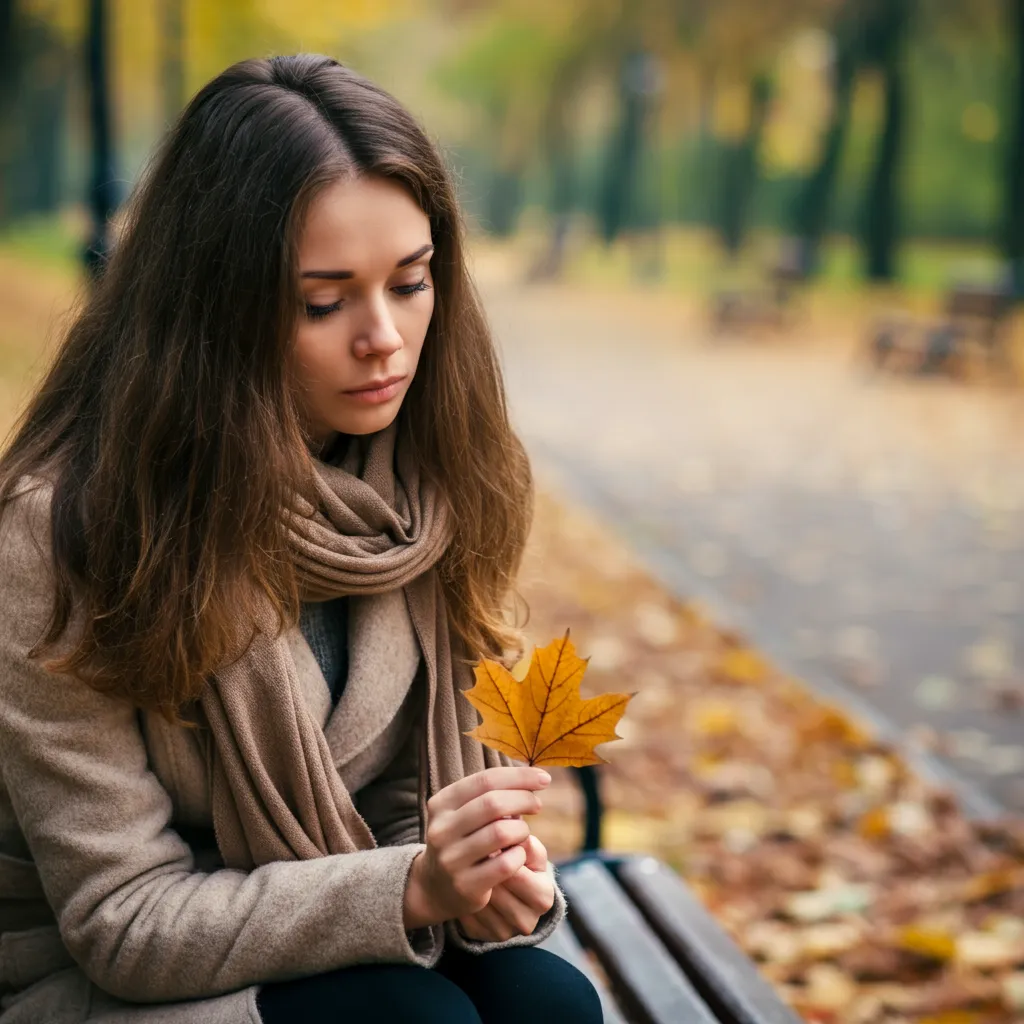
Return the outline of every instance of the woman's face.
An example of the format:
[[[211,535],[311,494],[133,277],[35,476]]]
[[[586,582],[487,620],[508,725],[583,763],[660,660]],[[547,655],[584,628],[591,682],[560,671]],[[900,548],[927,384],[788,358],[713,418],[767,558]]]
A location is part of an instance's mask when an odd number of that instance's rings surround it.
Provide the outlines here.
[[[300,281],[305,308],[300,317],[294,349],[300,392],[299,399],[314,445],[320,450],[337,432],[353,435],[369,434],[386,428],[395,418],[413,378],[435,304],[429,263],[433,248],[428,217],[400,185],[383,178],[350,177],[325,188],[311,205],[299,242]]]

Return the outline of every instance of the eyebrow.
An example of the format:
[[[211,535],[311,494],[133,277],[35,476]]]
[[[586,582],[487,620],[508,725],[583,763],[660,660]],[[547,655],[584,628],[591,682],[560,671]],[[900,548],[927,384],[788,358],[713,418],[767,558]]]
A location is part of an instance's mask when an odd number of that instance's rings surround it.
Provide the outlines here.
[[[306,278],[334,280],[345,280],[355,277],[355,273],[350,270],[311,270],[302,272],[301,277]],[[403,267],[414,262],[433,250],[434,246],[428,243],[412,253],[399,260],[396,264],[396,269]]]

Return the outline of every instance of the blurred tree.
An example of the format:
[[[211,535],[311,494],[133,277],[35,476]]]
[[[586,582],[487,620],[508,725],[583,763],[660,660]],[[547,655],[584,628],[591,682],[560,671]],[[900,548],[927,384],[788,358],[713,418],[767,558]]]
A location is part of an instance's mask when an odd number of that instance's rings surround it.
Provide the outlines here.
[[[99,275],[109,252],[110,242],[109,220],[117,204],[112,123],[110,104],[109,84],[108,8],[106,0],[88,0],[88,13],[85,54],[87,77],[89,89],[89,118],[91,153],[91,171],[88,200],[91,219],[90,236],[84,249],[84,260],[87,272],[93,278]]]
[[[52,211],[59,203],[64,126],[67,95],[66,53],[60,35],[35,12],[12,0],[4,0],[0,9],[0,223],[21,216]]]
[[[1013,96],[1011,100],[1012,135],[1007,148],[1005,183],[1005,228],[1001,246],[1010,265],[1014,294],[1024,300],[1024,0],[1007,0],[1008,26],[1013,44],[1015,62]]]
[[[742,246],[751,219],[760,172],[762,141],[773,98],[773,70],[780,48],[799,28],[818,23],[834,7],[836,0],[791,0],[787,3],[766,3],[761,0],[697,0],[677,6],[677,39],[700,69],[700,79],[706,92],[701,102],[702,170],[710,200],[707,204],[727,255],[734,258]],[[709,128],[714,140],[706,139]]]
[[[15,0],[0,0],[0,87],[4,91],[0,94],[0,98],[6,99],[11,82],[15,49],[15,21],[16,9]]]
[[[161,28],[160,38],[161,46],[161,86],[164,124],[169,125],[175,121],[185,102],[184,63],[184,14],[185,0],[160,0]]]
[[[514,230],[523,198],[523,179],[526,168],[533,156],[545,106],[545,87],[551,80],[561,43],[544,23],[519,11],[501,11],[486,18],[460,51],[441,64],[436,75],[443,88],[466,104],[473,119],[475,145],[485,147],[491,155],[492,165],[481,217],[486,230],[503,237]]]
[[[14,116],[15,106],[14,100],[18,76],[19,51],[17,10],[15,0],[0,0],[0,226],[10,219],[11,211],[10,194],[11,157],[14,151],[16,124]]]
[[[575,205],[578,186],[576,162],[577,139],[572,114],[580,82],[583,63],[580,58],[583,51],[577,50],[573,56],[563,60],[555,70],[543,112],[541,141],[549,173],[547,204],[552,219],[548,247],[529,271],[530,280],[556,280],[563,271],[572,213]]]
[[[905,47],[911,16],[912,0],[871,0],[865,27],[864,50],[866,62],[878,68],[882,77],[884,111],[882,128],[879,134],[874,166],[866,189],[861,222],[861,239],[864,251],[866,276],[872,281],[890,281],[896,276],[896,254],[900,232],[900,175],[905,148],[906,124],[906,101]]]
[[[803,275],[814,275],[819,265],[819,248],[827,226],[830,202],[835,188],[841,156],[850,121],[853,93],[858,66],[862,56],[862,14],[860,0],[846,0],[835,20],[832,33],[832,57],[829,70],[832,99],[829,120],[817,164],[803,183],[793,207],[792,225],[797,245],[796,257]]]
[[[758,158],[772,94],[772,83],[768,73],[760,72],[752,78],[749,85],[747,124],[743,136],[738,142],[721,144],[720,153],[721,162],[718,195],[717,224],[726,255],[731,260],[738,256],[745,236],[758,176]]]
[[[600,233],[606,244],[614,241],[625,226],[632,226],[638,221],[638,177],[654,99],[660,90],[660,73],[654,55],[647,50],[636,50],[625,55],[619,79],[619,95],[620,107],[619,122],[611,138],[599,208]]]

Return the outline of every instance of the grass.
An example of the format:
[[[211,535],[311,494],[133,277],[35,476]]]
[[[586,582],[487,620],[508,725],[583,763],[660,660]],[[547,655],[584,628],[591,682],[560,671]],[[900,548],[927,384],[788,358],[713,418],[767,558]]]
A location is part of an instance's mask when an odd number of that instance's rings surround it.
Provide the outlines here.
[[[63,317],[73,301],[79,281],[76,260],[69,255],[69,247],[59,233],[50,226],[35,224],[25,229],[7,233],[0,241],[0,443],[42,371],[55,338],[59,335]]]
[[[80,262],[83,232],[82,216],[80,211],[72,210],[60,216],[35,216],[18,221],[0,232],[0,252],[9,258],[74,274]]]
[[[622,238],[606,248],[585,221],[575,224],[570,243],[571,256],[565,278],[569,284],[599,287],[641,287],[683,295],[705,294],[720,286],[756,285],[779,251],[779,235],[764,232],[753,235],[735,265],[726,265],[713,233],[705,229],[675,225],[664,226],[658,236]],[[894,287],[912,298],[934,297],[953,280],[994,281],[999,273],[999,258],[992,248],[976,243],[910,240],[903,245],[899,259],[900,276]],[[837,236],[828,239],[822,253],[822,272],[815,285],[816,290],[839,297],[866,290],[858,247],[852,238]],[[547,246],[546,224],[528,216],[519,235],[507,244],[480,239],[477,244],[487,247],[508,244],[517,252],[525,265]]]

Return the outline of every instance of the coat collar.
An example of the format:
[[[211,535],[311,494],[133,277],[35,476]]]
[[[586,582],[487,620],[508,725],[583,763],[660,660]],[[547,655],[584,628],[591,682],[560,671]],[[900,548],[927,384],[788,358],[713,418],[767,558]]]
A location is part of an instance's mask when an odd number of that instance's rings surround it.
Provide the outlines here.
[[[286,636],[295,664],[298,680],[310,712],[324,731],[333,760],[339,772],[374,743],[395,717],[407,696],[420,662],[420,651],[401,589],[381,594],[348,597],[348,675],[344,689],[336,707],[332,708],[330,688],[311,649],[297,626],[289,630]]]

